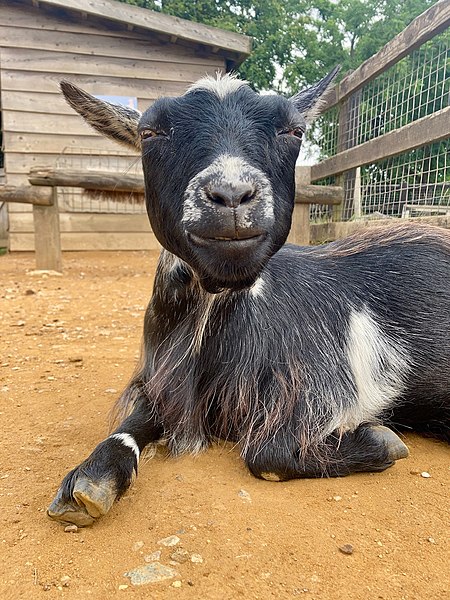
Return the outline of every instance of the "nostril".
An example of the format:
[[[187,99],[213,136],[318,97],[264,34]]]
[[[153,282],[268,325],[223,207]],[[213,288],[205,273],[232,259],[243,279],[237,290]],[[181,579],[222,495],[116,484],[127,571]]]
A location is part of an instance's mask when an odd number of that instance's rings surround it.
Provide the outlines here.
[[[206,196],[211,202],[222,205],[227,205],[227,204],[229,200],[226,195],[216,190],[212,190],[207,188],[205,188],[205,192]]]
[[[242,204],[250,202],[254,199],[256,195],[256,192],[253,188],[252,190],[248,192],[243,195],[240,201],[240,204]]]
[[[256,189],[252,184],[240,183],[236,184],[209,185],[204,187],[205,194],[208,200],[214,203],[230,208],[236,208],[242,204],[251,202],[256,197]]]

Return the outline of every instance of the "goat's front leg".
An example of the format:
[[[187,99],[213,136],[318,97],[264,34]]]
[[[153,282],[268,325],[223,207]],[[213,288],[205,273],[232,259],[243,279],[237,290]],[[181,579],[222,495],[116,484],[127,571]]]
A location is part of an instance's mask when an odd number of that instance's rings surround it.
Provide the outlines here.
[[[281,431],[260,450],[254,452],[250,451],[246,456],[246,464],[254,475],[260,478],[275,481],[279,481],[297,478],[340,477],[348,475],[352,473],[366,471],[382,471],[393,465],[396,460],[407,457],[409,452],[407,447],[395,433],[386,427],[379,425],[362,424],[355,431],[347,432],[341,435],[335,434],[330,435],[323,443],[310,451],[306,449],[302,456],[292,437]]]
[[[141,392],[134,404],[133,412],[127,417],[113,433],[99,444],[88,458],[65,476],[57,493],[47,512],[51,518],[65,523],[72,523],[78,526],[87,526],[108,512],[114,501],[122,496],[131,484],[134,474],[136,474],[140,454],[147,444],[155,442],[162,437],[163,429],[151,408],[148,398]]]

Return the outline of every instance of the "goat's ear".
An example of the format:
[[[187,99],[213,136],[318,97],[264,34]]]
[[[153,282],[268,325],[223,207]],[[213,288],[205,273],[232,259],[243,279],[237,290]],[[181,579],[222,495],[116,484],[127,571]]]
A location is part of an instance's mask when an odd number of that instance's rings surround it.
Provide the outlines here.
[[[335,68],[316,84],[292,96],[291,100],[302,114],[307,122],[311,121],[320,114],[321,99],[326,91],[330,86],[340,70],[341,66],[336,66]]]
[[[138,124],[141,116],[140,112],[134,109],[111,103],[94,97],[71,83],[63,80],[60,84],[61,90],[66,100],[73,109],[81,115],[88,124],[101,134],[114,140],[130,148],[140,150],[141,146],[140,139],[138,133]]]

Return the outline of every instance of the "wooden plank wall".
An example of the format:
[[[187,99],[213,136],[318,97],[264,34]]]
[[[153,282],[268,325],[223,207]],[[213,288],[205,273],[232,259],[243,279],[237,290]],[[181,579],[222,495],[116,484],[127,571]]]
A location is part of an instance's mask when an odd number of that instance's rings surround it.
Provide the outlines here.
[[[225,66],[223,59],[219,56],[177,44],[159,42],[156,35],[124,30],[99,21],[94,23],[68,13],[11,0],[0,0],[0,84],[5,152],[6,182],[9,186],[27,184],[27,174],[32,166],[53,164],[64,149],[103,149],[115,156],[127,155],[126,150],[94,133],[67,105],[59,92],[58,83],[64,78],[74,82],[93,94],[113,95],[137,97],[139,110],[143,110],[160,96],[181,95],[194,80]],[[133,215],[86,215],[74,213],[62,216],[62,249],[94,248],[98,249],[158,247],[154,236],[142,228],[145,217],[133,219]],[[10,204],[10,250],[32,250],[34,246],[31,206],[22,204]]]

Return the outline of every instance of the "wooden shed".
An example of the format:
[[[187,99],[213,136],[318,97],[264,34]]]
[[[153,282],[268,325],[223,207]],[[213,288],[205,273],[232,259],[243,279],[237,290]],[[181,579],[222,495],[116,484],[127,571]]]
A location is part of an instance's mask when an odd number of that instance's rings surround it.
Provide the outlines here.
[[[110,0],[0,0],[0,124],[2,141],[0,155],[0,185],[20,186],[26,184],[30,168],[42,165],[60,165],[125,172],[134,161],[132,154],[96,134],[65,104],[58,87],[60,79],[68,79],[90,92],[144,110],[158,97],[182,94],[194,80],[218,70],[229,71],[241,63],[250,52],[250,39],[241,35]],[[95,249],[136,249],[156,247],[156,242],[149,230],[140,199],[111,194],[107,197],[97,194],[78,196],[71,189],[62,189],[59,196],[62,250]],[[12,203],[0,207],[0,243],[2,236],[1,226],[9,221],[9,248],[13,251],[34,249],[33,213],[30,204]]]

